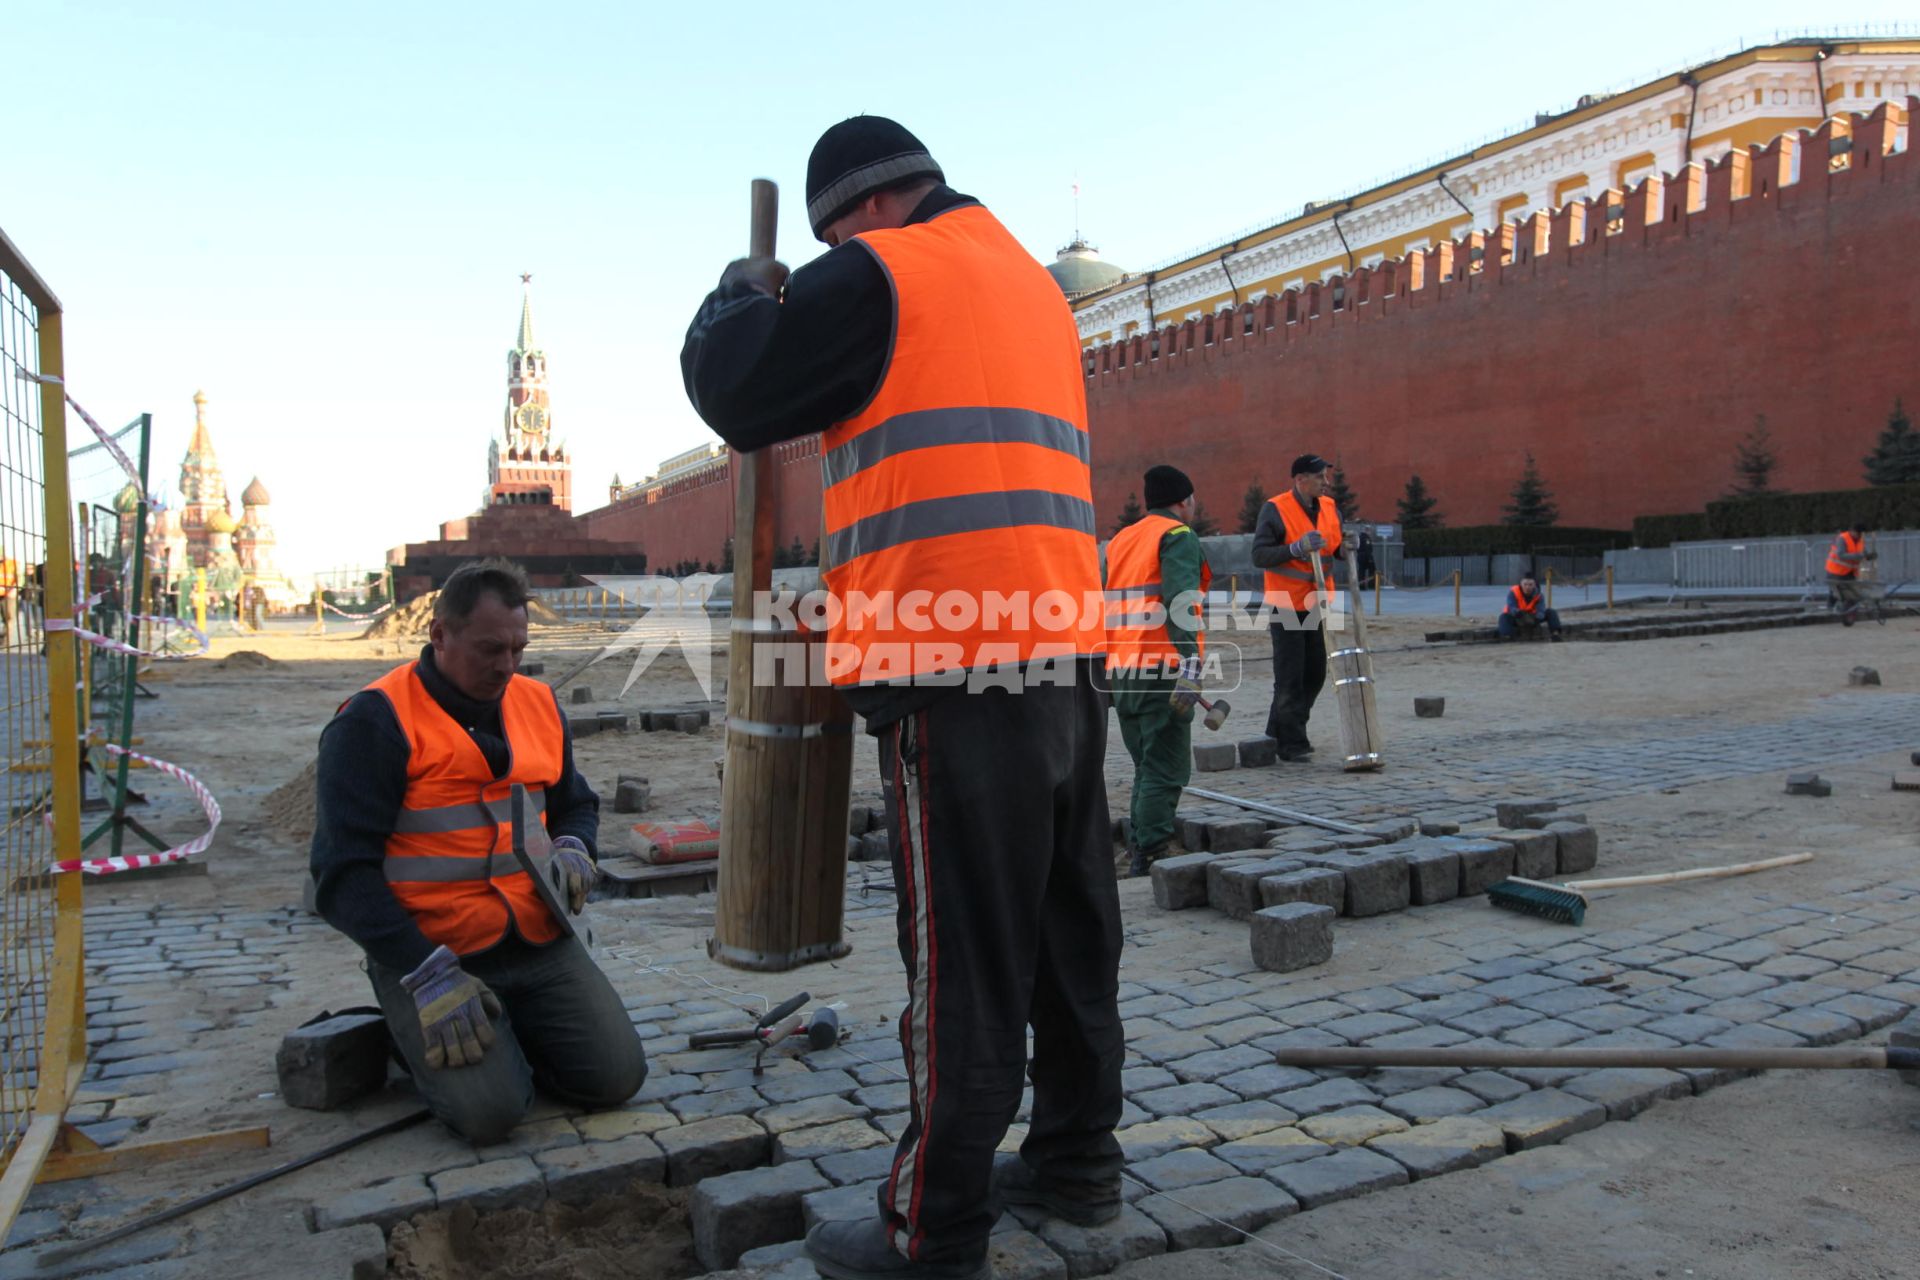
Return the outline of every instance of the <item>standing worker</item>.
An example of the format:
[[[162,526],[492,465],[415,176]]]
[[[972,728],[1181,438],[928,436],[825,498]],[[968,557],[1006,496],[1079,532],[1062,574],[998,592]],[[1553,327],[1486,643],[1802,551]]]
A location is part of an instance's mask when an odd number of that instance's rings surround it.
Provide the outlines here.
[[[1342,529],[1335,502],[1324,500],[1330,463],[1315,454],[1297,456],[1291,465],[1292,487],[1267,501],[1257,521],[1251,553],[1253,564],[1266,570],[1264,602],[1277,611],[1270,623],[1274,671],[1274,691],[1266,730],[1283,761],[1305,762],[1313,751],[1306,729],[1313,705],[1325,683],[1328,654],[1313,609],[1334,606],[1338,594],[1330,589],[1324,602],[1317,593],[1310,555],[1317,550],[1326,558],[1341,555]]]
[[[995,1151],[1020,1105],[1025,1070],[1035,1089],[1029,1134],[999,1180],[1000,1196],[1094,1224],[1118,1216],[1123,1032],[1116,1005],[1121,929],[1103,770],[1107,711],[1093,664],[1105,643],[1080,343],[1061,289],[984,206],[950,189],[925,146],[895,121],[862,115],[829,127],[810,154],[806,186],[808,220],[829,251],[792,274],[771,258],[734,261],[692,320],[681,359],[689,397],[708,425],[740,451],[821,432],[827,590],[838,600],[884,601],[894,622],[838,610],[829,627],[830,675],[877,738],[909,999],[900,1021],[911,1113],[879,1195],[878,1217],[816,1226],[806,1246],[821,1274],[840,1280],[987,1277]],[[1054,592],[1072,603],[1065,618],[1038,606]],[[939,600],[906,622],[923,592]]]
[[[1864,541],[1865,525],[1857,521],[1848,529],[1837,534],[1830,548],[1825,567],[1828,584],[1838,603],[1842,625],[1849,626],[1853,624],[1861,599],[1859,576],[1862,564],[1877,559],[1877,553],[1866,549]]]
[[[363,948],[374,992],[415,1085],[436,1117],[476,1147],[501,1142],[532,1106],[536,1086],[571,1106],[615,1107],[640,1090],[647,1072],[644,1050],[618,995],[579,941],[565,932],[512,852],[511,787],[523,784],[565,875],[570,914],[580,913],[594,881],[599,800],[574,764],[569,731],[554,690],[516,672],[528,638],[527,581],[517,565],[489,559],[456,568],[437,597],[429,642],[417,660],[396,668],[344,703],[322,734],[317,765],[318,820],[310,853],[319,913]]]
[[[1148,469],[1143,482],[1148,514],[1116,534],[1107,546],[1106,585],[1109,675],[1123,740],[1136,768],[1130,808],[1131,875],[1145,875],[1172,842],[1176,806],[1191,773],[1192,702],[1177,706],[1171,697],[1179,677],[1197,687],[1204,650],[1204,600],[1212,575],[1199,539],[1187,524],[1194,511],[1193,486],[1187,475],[1168,464]]]
[[[20,585],[20,573],[18,563],[4,548],[0,548],[0,646],[11,645],[17,617],[17,597]]]

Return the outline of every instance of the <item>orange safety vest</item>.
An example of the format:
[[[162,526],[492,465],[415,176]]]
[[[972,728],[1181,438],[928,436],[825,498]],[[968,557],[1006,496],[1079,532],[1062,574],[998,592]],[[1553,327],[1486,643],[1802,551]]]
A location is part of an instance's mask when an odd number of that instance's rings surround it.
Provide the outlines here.
[[[1107,671],[1140,676],[1171,676],[1176,674],[1182,658],[1170,637],[1166,623],[1168,604],[1161,585],[1160,546],[1168,533],[1189,527],[1169,517],[1149,514],[1117,533],[1108,544],[1105,599],[1107,638]],[[1204,597],[1213,576],[1203,557],[1199,589]],[[1205,634],[1196,630],[1196,654],[1205,655]]]
[[[1520,586],[1516,584],[1510,591],[1506,612],[1512,614],[1530,614],[1538,611],[1542,605],[1542,593],[1536,592],[1531,598],[1522,593]]]
[[[866,684],[1101,652],[1104,639],[1081,347],[1074,321],[1057,284],[987,209],[969,204],[941,213],[927,222],[856,235],[889,277],[897,311],[893,345],[877,391],[860,413],[827,429],[821,440],[828,591],[843,607],[830,619],[827,674],[835,685]]]
[[[514,782],[526,785],[531,805],[545,825],[545,790],[559,781],[564,754],[564,728],[551,689],[540,682],[515,674],[502,698],[501,717],[511,759],[506,773],[496,780],[482,752],[465,730],[434,701],[411,662],[366,686],[387,699],[410,746],[404,804],[386,844],[385,877],[397,900],[409,910],[427,938],[465,956],[494,945],[512,923],[529,943],[549,943],[562,932],[513,854],[509,793]]]
[[[1327,541],[1321,553],[1324,573],[1328,579],[1328,608],[1337,607],[1338,593],[1333,590],[1332,567],[1326,560],[1342,544],[1342,532],[1336,504],[1324,494],[1319,500],[1317,521],[1310,520],[1293,490],[1289,489],[1269,500],[1282,518],[1286,543],[1290,545],[1308,532],[1317,529]],[[1265,572],[1265,600],[1268,605],[1292,607],[1296,612],[1306,612],[1315,606],[1314,577],[1310,561],[1297,559]]]
[[[19,571],[17,561],[10,557],[0,559],[0,598],[12,596],[19,584]]]
[[[1857,556],[1864,554],[1864,536],[1858,537],[1847,531],[1841,531],[1831,545],[1825,567],[1826,574],[1847,579],[1857,577],[1858,563],[1850,563],[1840,558],[1843,554]]]

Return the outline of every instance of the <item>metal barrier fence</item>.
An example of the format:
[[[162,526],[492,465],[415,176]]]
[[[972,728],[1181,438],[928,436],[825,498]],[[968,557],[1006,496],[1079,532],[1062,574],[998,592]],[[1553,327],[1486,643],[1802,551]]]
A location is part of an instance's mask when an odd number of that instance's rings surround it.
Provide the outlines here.
[[[79,741],[81,717],[73,630],[76,558],[67,480],[61,314],[57,298],[0,232],[0,589],[7,592],[0,610],[6,636],[0,647],[0,747],[5,753],[5,812],[0,814],[0,1082],[0,1239],[4,1239],[42,1164],[52,1150],[86,1062],[81,877],[48,873],[56,858],[78,857],[80,846]]]
[[[1787,538],[1677,544],[1671,548],[1673,587],[1682,590],[1724,590],[1800,588],[1804,594],[1819,594],[1825,591],[1825,563],[1832,538]],[[1869,534],[1869,547],[1879,554],[1870,571],[1872,578],[1889,586],[1920,582],[1920,533]]]

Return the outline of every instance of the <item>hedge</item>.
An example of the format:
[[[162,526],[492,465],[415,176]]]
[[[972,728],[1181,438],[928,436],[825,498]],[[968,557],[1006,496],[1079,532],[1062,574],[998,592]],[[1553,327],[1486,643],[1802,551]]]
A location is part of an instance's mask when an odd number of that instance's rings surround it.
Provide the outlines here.
[[[1851,490],[1782,494],[1759,498],[1725,499],[1708,503],[1704,514],[1643,516],[1634,521],[1634,544],[1643,548],[1664,547],[1674,542],[1747,537],[1829,535],[1858,521],[1877,531],[1920,528],[1920,484],[1865,487]]]
[[[1631,545],[1632,535],[1622,530],[1559,526],[1518,526],[1497,524],[1406,531],[1404,535],[1404,556],[1415,557],[1455,555],[1528,554],[1544,549],[1581,548],[1623,548]]]

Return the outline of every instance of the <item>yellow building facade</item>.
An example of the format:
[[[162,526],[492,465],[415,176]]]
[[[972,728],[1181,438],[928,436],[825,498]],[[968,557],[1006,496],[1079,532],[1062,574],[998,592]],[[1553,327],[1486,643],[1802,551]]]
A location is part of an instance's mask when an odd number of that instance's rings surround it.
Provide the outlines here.
[[[1920,93],[1920,39],[1802,39],[1756,47],[1612,95],[1583,99],[1571,110],[1539,118],[1535,126],[1347,198],[1309,204],[1301,214],[1153,271],[1132,274],[1071,300],[1082,341],[1093,346],[1191,319],[1420,250],[1638,182],[1803,129],[1839,112],[1869,113],[1880,103]]]

